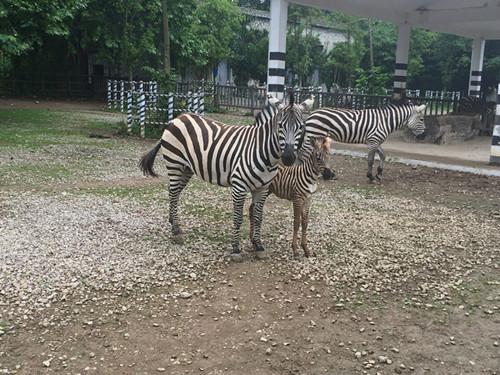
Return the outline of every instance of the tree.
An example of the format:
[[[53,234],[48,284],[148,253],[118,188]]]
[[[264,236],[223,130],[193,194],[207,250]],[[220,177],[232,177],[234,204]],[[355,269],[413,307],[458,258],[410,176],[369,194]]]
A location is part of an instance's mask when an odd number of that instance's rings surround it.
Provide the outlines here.
[[[266,31],[250,29],[247,17],[247,21],[242,23],[232,44],[232,56],[230,60],[230,64],[233,70],[235,77],[235,83],[238,85],[245,85],[251,77],[265,83],[267,76],[268,33]]]
[[[204,0],[198,4],[195,13],[195,22],[193,26],[193,33],[199,41],[199,48],[193,51],[192,58],[193,63],[205,73],[207,69],[211,69],[217,65],[221,60],[229,59],[232,55],[231,45],[236,36],[236,31],[241,23],[242,19],[239,9],[231,0]]]
[[[46,36],[52,36],[67,37],[69,33],[69,28],[70,22],[75,16],[75,14],[85,7],[87,2],[86,0],[60,0],[56,2],[44,0],[3,0],[0,4],[0,72],[10,66],[11,60],[14,56],[19,56],[33,49],[41,46]]]

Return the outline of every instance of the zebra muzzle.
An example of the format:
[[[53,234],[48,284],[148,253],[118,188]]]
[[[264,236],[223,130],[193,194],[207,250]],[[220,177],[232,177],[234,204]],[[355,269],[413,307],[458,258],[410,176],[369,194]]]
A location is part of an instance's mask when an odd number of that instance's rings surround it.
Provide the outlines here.
[[[291,166],[295,161],[296,157],[294,151],[294,146],[292,145],[286,145],[284,150],[281,156],[281,160],[285,166]]]

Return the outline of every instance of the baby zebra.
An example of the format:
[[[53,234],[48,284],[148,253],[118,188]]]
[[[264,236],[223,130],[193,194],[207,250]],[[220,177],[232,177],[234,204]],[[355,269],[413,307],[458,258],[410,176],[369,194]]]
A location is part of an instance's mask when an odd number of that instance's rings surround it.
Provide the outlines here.
[[[326,180],[333,176],[331,165],[331,161],[333,152],[331,148],[332,140],[328,138],[307,141],[315,144],[310,145],[309,155],[306,154],[298,164],[288,167],[286,167],[280,164],[278,173],[271,183],[266,195],[266,198],[272,193],[280,198],[289,200],[293,202],[294,216],[294,225],[292,247],[294,257],[298,257],[298,232],[300,224],[302,224],[302,232],[301,245],[306,257],[315,256],[314,251],[309,250],[307,244],[307,231],[312,195],[317,190],[317,181],[322,173]],[[252,202],[249,208],[250,228],[250,238],[253,238],[254,222],[254,206]],[[303,147],[307,150],[307,145]]]

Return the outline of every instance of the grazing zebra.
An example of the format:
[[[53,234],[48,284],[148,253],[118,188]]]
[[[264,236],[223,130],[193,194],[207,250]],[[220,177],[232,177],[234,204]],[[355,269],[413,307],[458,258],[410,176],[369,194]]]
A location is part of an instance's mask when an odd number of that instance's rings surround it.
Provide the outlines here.
[[[317,181],[322,172],[327,180],[331,172],[331,156],[332,152],[331,148],[332,140],[329,138],[315,140],[313,147],[308,156],[304,156],[301,163],[288,167],[280,165],[276,177],[272,180],[264,199],[272,193],[280,198],[289,200],[293,202],[294,216],[294,222],[292,248],[294,257],[298,257],[298,234],[299,226],[302,225],[302,229],[301,246],[306,257],[314,255],[314,251],[309,250],[307,244],[307,228],[309,220],[309,212],[312,199],[312,194],[317,190]],[[254,204],[252,203],[249,208],[250,226],[250,235],[252,236],[254,229]]]
[[[294,103],[293,92],[286,107],[274,98],[270,98],[264,109],[257,115],[255,124],[250,126],[228,125],[189,113],[182,114],[167,124],[160,142],[141,159],[140,166],[145,175],[156,176],[153,167],[155,156],[161,147],[166,162],[169,185],[169,197],[170,203],[169,220],[174,238],[182,234],[178,218],[178,203],[180,194],[194,174],[204,180],[213,184],[232,188],[233,212],[232,254],[233,260],[240,260],[240,231],[243,207],[247,192],[252,192],[252,201],[255,207],[255,229],[252,240],[256,247],[256,257],[264,258],[264,248],[260,239],[260,230],[265,191],[278,170],[279,159],[286,165],[292,165],[303,142],[305,133],[305,127],[302,113],[304,109],[312,104],[310,99],[299,105]]]
[[[395,105],[393,104],[383,107],[373,109],[355,110],[322,108],[312,112],[306,120],[306,136],[319,137],[331,137],[336,141],[346,143],[366,143],[369,147],[367,176],[371,182],[375,179],[381,180],[384,166],[385,156],[381,146],[389,134],[398,129],[408,127],[417,136],[423,133],[425,129],[424,121],[425,105],[416,106],[408,103]],[[377,174],[374,178],[372,174],[375,152],[380,156],[380,164],[377,170]]]

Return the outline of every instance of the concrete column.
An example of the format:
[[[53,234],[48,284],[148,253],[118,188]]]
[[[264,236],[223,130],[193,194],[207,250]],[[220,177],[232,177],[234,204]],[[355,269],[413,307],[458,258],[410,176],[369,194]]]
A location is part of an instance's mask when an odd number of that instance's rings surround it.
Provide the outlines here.
[[[271,0],[270,9],[270,20],[269,43],[268,66],[267,88],[268,94],[270,94],[281,100],[283,99],[284,95],[285,73],[286,75],[285,64],[286,42],[287,26],[288,0]]]
[[[401,24],[399,26],[397,42],[396,55],[396,60],[394,77],[393,84],[393,91],[395,94],[399,94],[403,93],[406,89],[407,74],[408,60],[410,37],[411,30],[409,24]]]
[[[485,40],[483,39],[474,39],[472,44],[471,65],[470,73],[469,90],[469,95],[478,97],[480,96],[481,82],[484,52]]]
[[[495,122],[494,122],[492,142],[490,156],[490,164],[495,165],[500,165],[500,85],[499,83],[498,88],[496,102],[497,102],[496,109]]]

